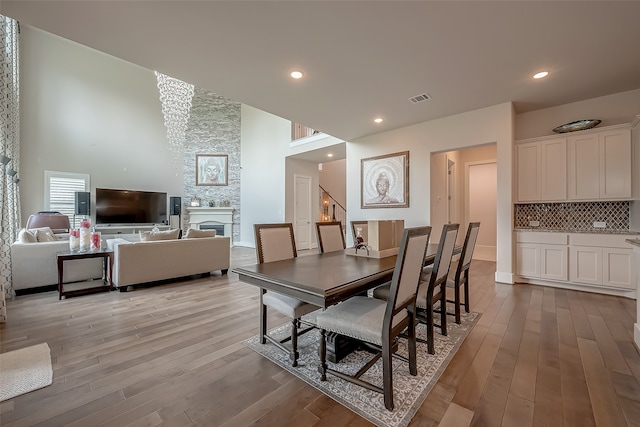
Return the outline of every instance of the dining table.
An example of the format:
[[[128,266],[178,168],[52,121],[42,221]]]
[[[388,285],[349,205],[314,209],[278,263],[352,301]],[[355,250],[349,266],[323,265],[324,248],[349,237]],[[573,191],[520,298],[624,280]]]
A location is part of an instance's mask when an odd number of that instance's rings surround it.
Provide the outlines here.
[[[380,258],[351,255],[344,250],[331,252],[305,255],[278,261],[236,267],[231,270],[238,275],[240,281],[259,287],[262,293],[265,290],[280,293],[323,308],[336,304],[353,296],[365,294],[368,290],[391,280],[396,262],[397,255]],[[328,340],[328,359],[335,362],[342,357],[338,352],[339,348],[347,345],[338,341]],[[433,264],[438,247],[437,243],[429,243],[424,263],[425,266]],[[264,306],[260,303],[260,322],[266,321]],[[463,245],[455,245],[453,254],[460,254]]]

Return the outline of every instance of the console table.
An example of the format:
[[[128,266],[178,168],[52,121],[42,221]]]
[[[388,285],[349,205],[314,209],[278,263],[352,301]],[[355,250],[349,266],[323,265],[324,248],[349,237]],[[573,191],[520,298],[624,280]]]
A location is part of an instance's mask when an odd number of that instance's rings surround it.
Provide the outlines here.
[[[57,254],[58,280],[59,301],[64,297],[102,291],[109,291],[113,289],[112,277],[113,261],[113,251],[107,250],[99,250],[101,251],[83,252],[62,252]],[[91,280],[79,282],[63,283],[64,261],[85,259],[88,258],[103,258],[103,262],[104,268],[102,280]]]

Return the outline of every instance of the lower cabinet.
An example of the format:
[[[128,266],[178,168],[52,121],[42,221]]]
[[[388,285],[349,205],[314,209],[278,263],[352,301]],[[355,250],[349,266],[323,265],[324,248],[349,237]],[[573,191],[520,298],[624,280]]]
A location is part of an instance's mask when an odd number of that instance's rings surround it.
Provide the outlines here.
[[[615,235],[575,233],[516,232],[516,274],[524,278],[540,279],[588,285],[619,290],[636,290],[636,268],[633,251],[625,242],[626,235]]]

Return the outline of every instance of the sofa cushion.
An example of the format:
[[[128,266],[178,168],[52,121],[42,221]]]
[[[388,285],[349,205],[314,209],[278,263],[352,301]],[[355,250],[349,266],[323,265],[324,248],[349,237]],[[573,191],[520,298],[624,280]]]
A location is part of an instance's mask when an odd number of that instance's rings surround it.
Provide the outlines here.
[[[35,236],[38,242],[52,242],[57,240],[57,239],[54,234],[50,227],[43,227],[39,228],[33,229],[28,230],[35,234]]]
[[[214,237],[216,236],[216,229],[208,230],[190,229],[192,228],[188,229],[184,239],[193,238]]]
[[[148,241],[169,240],[173,240],[178,239],[179,234],[181,229],[171,229],[173,230],[157,231],[140,231],[139,233],[141,241]]]
[[[115,251],[115,246],[122,243],[131,243],[127,240],[122,238],[115,238],[113,239],[107,239],[106,241],[107,249],[111,251]]]
[[[37,241],[35,234],[30,231],[26,229],[21,229],[18,234],[17,238],[17,242],[22,243],[36,243]]]

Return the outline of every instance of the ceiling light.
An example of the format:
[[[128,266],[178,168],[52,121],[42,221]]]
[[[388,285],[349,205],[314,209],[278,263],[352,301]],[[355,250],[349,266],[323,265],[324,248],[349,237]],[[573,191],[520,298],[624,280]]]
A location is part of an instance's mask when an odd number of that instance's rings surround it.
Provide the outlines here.
[[[301,71],[295,70],[290,73],[291,77],[295,79],[299,79],[303,77],[303,73]]]
[[[549,73],[546,71],[541,71],[543,72],[539,72],[534,75],[533,78],[536,79],[544,78],[544,77],[548,76]]]
[[[331,157],[329,158],[333,157],[333,154],[332,153],[328,153],[327,156],[327,157]]]
[[[380,117],[376,118],[374,120],[375,123],[379,123],[383,122],[383,119]]]

